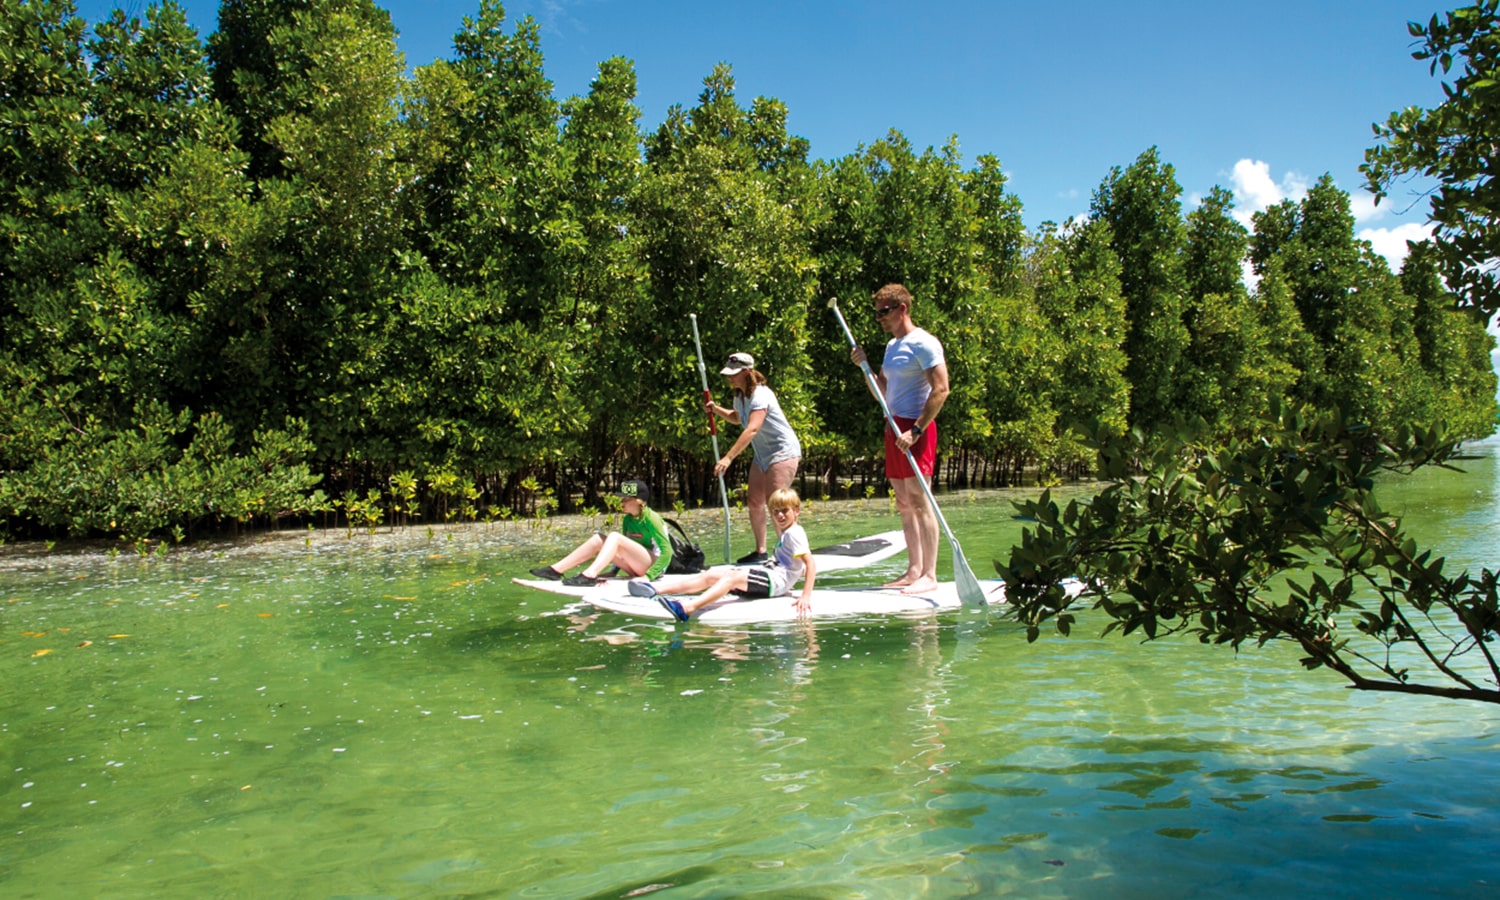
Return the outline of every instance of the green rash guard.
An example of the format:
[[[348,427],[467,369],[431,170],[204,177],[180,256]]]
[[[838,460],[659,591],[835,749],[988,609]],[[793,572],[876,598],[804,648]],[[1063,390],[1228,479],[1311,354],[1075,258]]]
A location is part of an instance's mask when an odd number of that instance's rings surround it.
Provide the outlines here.
[[[642,546],[650,553],[659,553],[654,562],[644,576],[649,580],[655,580],[665,571],[671,562],[673,555],[672,546],[664,519],[656,512],[646,505],[641,516],[637,517],[626,514],[622,517],[621,531],[624,535]]]

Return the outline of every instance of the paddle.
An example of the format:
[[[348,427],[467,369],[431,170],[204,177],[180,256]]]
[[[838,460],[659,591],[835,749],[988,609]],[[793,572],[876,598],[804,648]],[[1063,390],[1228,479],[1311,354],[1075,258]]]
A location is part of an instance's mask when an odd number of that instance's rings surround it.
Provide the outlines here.
[[[987,606],[986,595],[968,564],[959,545],[939,507],[925,477],[920,473],[908,448],[903,451],[926,497],[952,548],[954,576],[960,598],[967,606]],[[902,433],[888,406],[874,374],[867,362],[861,362],[861,368],[872,392],[879,403],[890,428],[898,435]],[[858,347],[857,343],[839,309],[836,298],[830,298],[827,305],[835,314],[851,348]]]
[[[697,357],[697,366],[703,386],[703,398],[705,402],[712,401],[712,393],[709,387],[701,346],[701,342],[695,314],[690,313]],[[726,564],[731,563],[730,516],[727,491],[722,473],[718,478],[724,510],[724,559]],[[715,464],[720,460],[720,454],[717,439],[717,426],[716,417],[710,410],[708,414]]]

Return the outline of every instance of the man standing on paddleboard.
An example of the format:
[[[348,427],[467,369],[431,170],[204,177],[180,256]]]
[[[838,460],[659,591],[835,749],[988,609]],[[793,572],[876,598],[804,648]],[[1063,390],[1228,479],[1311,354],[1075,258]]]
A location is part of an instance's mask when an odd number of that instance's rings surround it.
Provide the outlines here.
[[[918,478],[931,478],[935,468],[937,429],[935,421],[949,393],[949,377],[942,345],[936,337],[915,325],[911,317],[912,295],[902,284],[887,284],[873,294],[873,313],[882,330],[891,335],[876,380],[900,432],[885,428],[885,474],[892,484],[907,546],[909,565],[904,575],[884,586],[902,588],[907,594],[928,591],[935,587],[939,529],[936,515]],[[857,366],[868,362],[862,347],[851,348],[851,357]],[[918,470],[908,463],[907,450]]]

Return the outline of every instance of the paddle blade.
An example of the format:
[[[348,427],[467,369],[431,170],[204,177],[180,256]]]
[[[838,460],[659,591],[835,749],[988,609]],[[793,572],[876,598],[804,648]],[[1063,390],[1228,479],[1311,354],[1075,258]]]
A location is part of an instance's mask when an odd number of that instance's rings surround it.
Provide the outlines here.
[[[960,598],[966,607],[987,607],[988,601],[986,594],[963,555],[961,548],[950,534],[949,538],[953,553],[953,562],[954,578]]]

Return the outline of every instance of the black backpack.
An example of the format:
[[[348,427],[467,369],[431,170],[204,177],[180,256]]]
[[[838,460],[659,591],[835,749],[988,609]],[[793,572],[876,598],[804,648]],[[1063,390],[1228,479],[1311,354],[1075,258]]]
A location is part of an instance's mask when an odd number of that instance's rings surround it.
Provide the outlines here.
[[[669,527],[668,534],[671,543],[673,555],[665,574],[692,574],[706,570],[705,553],[696,543],[690,540],[678,522],[674,519],[664,518]]]

